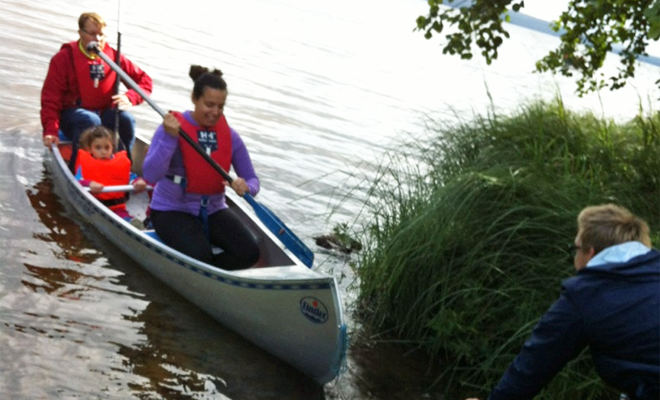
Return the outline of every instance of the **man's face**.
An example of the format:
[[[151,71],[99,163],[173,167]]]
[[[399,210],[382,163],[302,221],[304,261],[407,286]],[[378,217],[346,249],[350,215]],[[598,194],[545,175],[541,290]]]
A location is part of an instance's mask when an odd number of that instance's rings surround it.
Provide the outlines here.
[[[84,25],[84,29],[78,31],[80,36],[81,41],[84,48],[86,49],[90,42],[98,42],[99,48],[101,51],[104,47],[106,42],[106,37],[104,29],[95,23],[91,20],[87,20]]]
[[[580,237],[580,233],[578,233],[574,239],[575,249],[576,249],[574,259],[574,268],[578,271],[586,267],[587,263],[593,258],[595,251],[593,247],[585,248],[582,245]]]

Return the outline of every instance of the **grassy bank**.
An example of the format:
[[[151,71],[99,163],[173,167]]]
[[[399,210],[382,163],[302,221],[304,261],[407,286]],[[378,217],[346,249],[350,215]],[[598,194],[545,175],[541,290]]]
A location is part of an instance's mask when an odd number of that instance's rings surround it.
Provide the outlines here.
[[[447,365],[437,384],[484,396],[500,377],[541,315],[559,295],[560,281],[574,274],[568,249],[576,233],[576,216],[584,206],[609,202],[621,204],[646,219],[652,230],[656,247],[660,233],[660,116],[641,115],[626,124],[619,124],[589,115],[578,115],[565,110],[560,100],[551,104],[533,103],[508,116],[489,114],[457,125],[430,124],[426,135],[399,147],[409,152],[392,154],[381,166],[380,174],[371,187],[367,205],[372,221],[360,238],[364,248],[356,262],[360,285],[360,313],[367,325],[391,338],[421,347]],[[616,398],[598,379],[586,352],[557,376],[540,399],[579,399]]]

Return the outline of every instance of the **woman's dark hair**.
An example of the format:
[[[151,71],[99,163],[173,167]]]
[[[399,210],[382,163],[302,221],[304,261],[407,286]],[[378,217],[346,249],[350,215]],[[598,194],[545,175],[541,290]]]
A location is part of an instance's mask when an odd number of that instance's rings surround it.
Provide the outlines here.
[[[196,99],[200,98],[203,94],[205,88],[208,87],[220,90],[227,91],[227,85],[222,76],[223,74],[221,70],[217,69],[211,71],[207,68],[197,65],[193,65],[190,67],[189,76],[194,80],[193,97]]]

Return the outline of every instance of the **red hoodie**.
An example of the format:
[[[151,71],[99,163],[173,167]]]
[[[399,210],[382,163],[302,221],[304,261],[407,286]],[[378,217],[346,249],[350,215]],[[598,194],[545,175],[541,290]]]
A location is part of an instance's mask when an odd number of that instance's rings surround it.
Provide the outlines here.
[[[41,118],[44,136],[49,135],[57,136],[60,124],[59,119],[62,110],[66,108],[74,108],[79,106],[81,98],[79,84],[73,59],[73,52],[80,52],[78,41],[63,44],[58,53],[53,56],[50,63],[48,73],[43,85],[41,97]],[[146,94],[150,94],[152,90],[152,79],[142,70],[122,55],[120,59],[120,66],[125,73],[129,75]],[[139,105],[143,100],[139,94],[132,89],[125,93],[133,105]],[[116,51],[106,44],[103,51],[113,61],[116,57]],[[106,79],[113,79],[116,75],[108,66],[104,65],[106,72]],[[105,85],[111,90],[114,85]],[[109,93],[98,93],[106,97]]]

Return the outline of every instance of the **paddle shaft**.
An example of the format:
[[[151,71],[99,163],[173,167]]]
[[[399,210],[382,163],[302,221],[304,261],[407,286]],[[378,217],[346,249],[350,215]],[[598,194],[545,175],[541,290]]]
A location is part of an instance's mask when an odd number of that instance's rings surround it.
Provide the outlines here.
[[[261,221],[267,226],[269,230],[279,238],[307,267],[311,268],[313,264],[314,254],[295,234],[266,207],[260,204],[253,198],[249,192],[245,192],[242,197],[250,204]],[[163,119],[167,115],[137,84],[131,77],[127,74],[109,57],[98,49],[98,43],[92,41],[87,47],[87,51],[92,51],[99,55],[123,80],[123,81],[140,95]],[[196,150],[227,182],[232,183],[233,179],[221,166],[206,153],[200,145],[196,142],[180,127],[179,133],[182,138]]]
[[[161,117],[165,117],[167,113],[160,108],[125,72],[109,57],[98,49],[98,46],[96,42],[91,42],[88,46],[88,50],[92,50],[102,58],[116,73],[152,107],[159,113]],[[231,184],[233,182],[233,178],[217,164],[217,162],[206,153],[200,145],[196,142],[180,127],[179,133],[183,139],[195,149],[205,160]]]
[[[104,193],[125,192],[130,192],[134,191],[134,189],[133,185],[112,185],[110,186],[104,186],[100,193]],[[153,186],[149,185],[148,185],[146,189],[148,191],[149,191],[153,190]],[[91,191],[89,187],[85,187],[86,192],[87,191]]]

